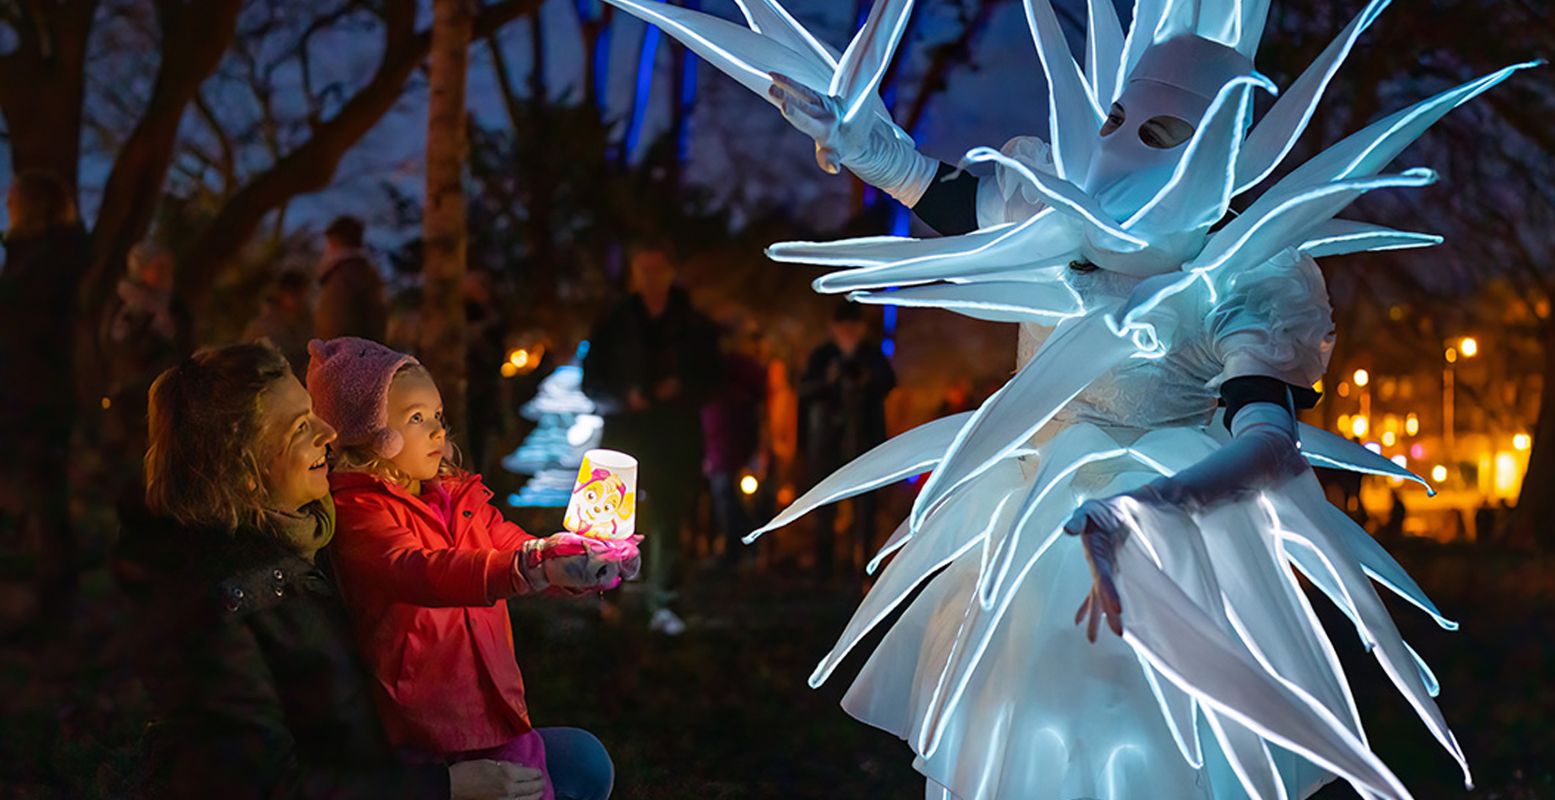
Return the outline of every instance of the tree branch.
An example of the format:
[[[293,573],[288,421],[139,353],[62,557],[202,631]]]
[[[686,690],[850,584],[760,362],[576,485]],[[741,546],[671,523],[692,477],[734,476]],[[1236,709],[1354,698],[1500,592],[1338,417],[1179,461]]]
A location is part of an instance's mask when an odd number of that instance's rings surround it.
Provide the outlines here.
[[[368,83],[347,100],[335,116],[314,126],[311,137],[238,190],[196,238],[181,260],[191,268],[181,277],[183,295],[191,302],[197,302],[208,293],[221,267],[230,261],[263,221],[265,216],[292,198],[328,187],[343,156],[396,104],[408,80],[425,57],[430,45],[430,31],[414,32],[415,0],[390,0],[385,5],[385,46],[380,64]],[[543,0],[509,0],[483,7],[474,20],[475,37],[485,37],[512,20],[538,9]]]

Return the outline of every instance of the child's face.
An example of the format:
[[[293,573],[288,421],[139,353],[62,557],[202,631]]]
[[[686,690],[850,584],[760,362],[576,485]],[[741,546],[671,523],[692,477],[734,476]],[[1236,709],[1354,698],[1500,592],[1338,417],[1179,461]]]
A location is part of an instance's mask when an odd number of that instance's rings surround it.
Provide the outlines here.
[[[419,368],[400,373],[394,378],[388,394],[389,428],[399,433],[404,439],[404,445],[399,453],[391,459],[392,463],[414,480],[425,481],[436,477],[447,447],[441,395],[429,374]]]
[[[327,445],[336,438],[335,430],[313,413],[311,397],[295,377],[289,375],[273,383],[260,397],[261,415],[258,452],[265,486],[273,507],[282,510],[296,510],[329,494],[328,471],[325,458]]]

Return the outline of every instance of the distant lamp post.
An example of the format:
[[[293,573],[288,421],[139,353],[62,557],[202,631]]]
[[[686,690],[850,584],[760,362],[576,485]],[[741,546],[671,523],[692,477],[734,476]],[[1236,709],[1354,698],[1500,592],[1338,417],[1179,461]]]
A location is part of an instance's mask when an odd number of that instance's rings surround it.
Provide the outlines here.
[[[1445,482],[1448,476],[1448,471],[1445,465],[1437,464],[1431,469],[1431,478],[1434,482],[1439,483]]]
[[[1455,366],[1461,352],[1462,358],[1474,358],[1479,350],[1477,339],[1473,337],[1462,337],[1455,346],[1448,346],[1444,352],[1445,363],[1443,375],[1443,419],[1444,451],[1448,458],[1452,458],[1455,448]]]
[[[1526,433],[1518,433],[1513,436],[1513,446],[1516,451],[1526,451],[1531,448],[1532,440],[1530,435]]]

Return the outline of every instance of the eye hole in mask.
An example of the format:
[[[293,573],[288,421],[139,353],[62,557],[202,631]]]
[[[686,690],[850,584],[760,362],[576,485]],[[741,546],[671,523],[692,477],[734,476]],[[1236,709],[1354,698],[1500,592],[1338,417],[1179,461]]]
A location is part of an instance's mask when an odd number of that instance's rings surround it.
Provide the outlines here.
[[[1124,108],[1118,103],[1114,102],[1111,107],[1108,117],[1104,124],[1100,130],[1099,135],[1103,137],[1107,136],[1114,132],[1124,123],[1126,116]]]
[[[1152,117],[1140,126],[1138,136],[1144,144],[1155,149],[1170,149],[1180,145],[1190,139],[1195,131],[1193,124],[1179,118],[1166,115]]]

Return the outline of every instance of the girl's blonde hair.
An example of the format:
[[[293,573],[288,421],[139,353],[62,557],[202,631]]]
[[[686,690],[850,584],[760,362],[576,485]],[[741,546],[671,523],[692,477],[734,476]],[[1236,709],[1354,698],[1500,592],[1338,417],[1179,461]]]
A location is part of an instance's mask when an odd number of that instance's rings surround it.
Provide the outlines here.
[[[355,445],[341,448],[332,454],[331,468],[336,471],[366,473],[408,490],[416,481],[388,459],[381,456],[369,445]],[[450,434],[445,439],[445,453],[439,464],[437,477],[462,477],[468,473],[462,468],[462,454],[451,438],[451,429],[444,429]],[[409,363],[398,368],[390,382],[409,372],[419,372],[430,375],[420,363]]]
[[[278,381],[293,375],[285,357],[267,340],[202,350],[163,372],[152,384],[148,398],[148,448],[145,455],[146,505],[155,514],[171,517],[186,526],[234,529],[246,525],[263,528],[268,497],[257,451],[261,429],[261,396]]]

